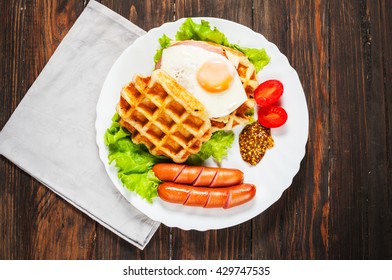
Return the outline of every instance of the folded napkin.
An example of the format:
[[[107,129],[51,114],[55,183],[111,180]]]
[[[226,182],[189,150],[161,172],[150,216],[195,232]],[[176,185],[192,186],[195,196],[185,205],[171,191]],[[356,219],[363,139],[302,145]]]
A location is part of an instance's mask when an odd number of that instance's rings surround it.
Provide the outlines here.
[[[104,80],[111,67],[123,50],[133,43],[135,39],[144,34],[143,30],[104,6],[91,0],[61,43],[0,133],[0,153],[57,194],[101,224],[140,249],[146,246],[160,224],[151,220],[127,202],[111,182],[99,157],[95,131],[96,106]]]

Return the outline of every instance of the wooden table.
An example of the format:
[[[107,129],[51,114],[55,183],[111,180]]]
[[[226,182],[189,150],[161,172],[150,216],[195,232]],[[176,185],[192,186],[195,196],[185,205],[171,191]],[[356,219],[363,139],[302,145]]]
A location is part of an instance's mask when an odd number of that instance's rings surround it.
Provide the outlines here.
[[[4,157],[0,158],[0,259],[392,259],[392,5],[391,1],[318,0],[314,1],[260,0],[181,1],[164,0],[128,1],[102,1],[102,3],[146,30],[182,17],[208,16],[228,19],[252,28],[277,45],[297,71],[303,85],[309,109],[309,137],[305,157],[291,186],[273,206],[252,220],[231,228],[204,232],[178,230],[162,225],[144,250],[137,249],[89,218],[22,171]],[[60,42],[89,1],[50,1],[46,0],[28,1],[0,1],[1,20],[0,128],[3,127]]]

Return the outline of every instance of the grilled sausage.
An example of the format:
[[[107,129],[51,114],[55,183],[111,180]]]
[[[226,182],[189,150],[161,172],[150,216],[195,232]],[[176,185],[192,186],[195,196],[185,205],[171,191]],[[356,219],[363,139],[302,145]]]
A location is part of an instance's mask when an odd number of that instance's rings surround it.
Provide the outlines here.
[[[255,186],[252,184],[241,184],[233,186],[220,188],[197,187],[169,182],[164,182],[158,188],[158,194],[161,199],[168,202],[186,205],[189,206],[195,206],[207,208],[229,208],[243,204],[251,200],[255,196],[256,190]]]
[[[222,187],[236,185],[242,183],[244,177],[243,172],[237,169],[220,168],[197,166],[189,166],[181,164],[161,163],[155,165],[152,169],[157,177],[162,181],[173,182],[181,184],[186,184],[195,186],[214,187]]]

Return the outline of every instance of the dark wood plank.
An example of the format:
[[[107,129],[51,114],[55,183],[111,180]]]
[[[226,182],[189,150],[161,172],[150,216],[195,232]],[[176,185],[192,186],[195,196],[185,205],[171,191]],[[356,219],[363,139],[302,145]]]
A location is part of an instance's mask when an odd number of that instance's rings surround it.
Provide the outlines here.
[[[2,157],[0,157],[0,181],[1,185],[0,190],[0,230],[2,237],[0,249],[0,258],[16,258],[20,250],[17,246],[18,242],[16,221],[18,220],[18,212],[15,206],[15,196],[14,185],[19,179],[20,173],[14,165]],[[13,38],[17,33],[18,28],[17,24],[19,20],[12,15],[14,11],[9,2],[1,1],[0,6],[1,11],[11,16],[2,16],[0,19],[1,27],[0,39],[2,55],[0,57],[1,61],[0,70],[0,85],[2,89],[0,108],[0,129],[4,126],[15,107],[12,94],[13,86],[10,80],[15,79],[12,74],[15,68],[13,63],[14,57],[14,48],[17,44]],[[13,31],[7,33],[7,28]]]
[[[174,17],[174,2],[169,0],[160,1],[158,0],[141,1],[135,0],[118,1],[114,0],[102,0],[101,3],[110,8],[140,27],[141,28],[147,31],[152,28],[157,27],[163,24],[163,23],[173,21]]]
[[[382,229],[380,231],[383,235],[382,242],[386,241],[387,247],[378,250],[382,252],[382,256],[378,255],[375,250],[370,250],[374,258],[381,258],[392,259],[392,247],[391,243],[392,229],[392,151],[392,88],[392,47],[392,38],[391,34],[392,26],[392,7],[388,1],[380,1],[378,12],[373,13],[373,18],[377,19],[378,15],[380,18],[380,25],[374,25],[373,28],[377,33],[376,29],[379,30],[379,42],[381,50],[378,55],[382,60],[382,69],[379,69],[382,73],[384,89],[383,87],[385,102],[385,112],[386,146],[386,158],[388,162],[382,167],[386,169],[386,188],[383,193],[386,197],[386,201],[382,200],[387,204],[383,205],[385,212],[380,215],[388,217],[382,221]],[[381,245],[374,244],[375,247],[381,248]],[[376,199],[373,203],[379,203]],[[368,5],[371,6],[370,2]]]
[[[380,21],[378,17],[382,14],[382,20],[388,20],[384,9],[387,4],[383,2],[379,3],[374,2],[346,3],[342,5],[340,1],[331,1],[331,23],[331,179],[331,199],[330,206],[331,220],[330,253],[331,258],[356,259],[381,258],[391,255],[391,224],[391,213],[390,206],[391,196],[390,175],[387,174],[389,161],[386,151],[388,137],[386,130],[386,117],[387,111],[385,84],[385,72],[383,56],[379,51],[383,46],[383,37],[379,27]]]
[[[185,0],[183,1],[176,1],[176,7],[175,14],[177,19],[188,17],[210,17],[221,18],[231,20],[242,24],[251,28],[253,19],[252,14],[252,1],[248,0],[240,1],[231,0],[205,1],[199,1]]]
[[[254,17],[261,20],[255,21],[254,29],[261,33],[278,46],[282,53],[286,55],[292,65],[298,73],[303,86],[309,109],[309,139],[304,160],[302,161],[300,170],[294,179],[291,186],[277,203],[254,220],[253,245],[255,258],[310,259],[327,258],[328,246],[328,154],[329,106],[328,84],[329,76],[328,61],[329,57],[328,18],[328,2],[290,1],[254,1]]]
[[[390,98],[392,91],[390,87],[391,75],[391,48],[392,38],[386,34],[392,30],[392,21],[390,16],[392,11],[390,3],[383,1],[367,1],[362,3],[361,10],[362,47],[365,64],[364,72],[365,76],[364,112],[365,116],[363,127],[366,131],[366,148],[361,147],[362,151],[366,151],[363,156],[363,160],[367,166],[363,185],[368,185],[368,196],[366,200],[368,223],[366,234],[369,240],[368,248],[369,252],[365,258],[374,259],[388,259],[392,254],[392,195],[390,154],[387,149],[391,139],[390,121],[392,115]],[[387,84],[389,80],[389,88]]]
[[[0,212],[1,222],[2,244],[0,248],[0,257],[8,259],[31,259],[32,249],[30,242],[33,231],[31,224],[31,220],[33,216],[31,209],[25,206],[24,204],[33,205],[34,201],[33,197],[26,195],[31,187],[31,181],[29,176],[21,171],[9,162],[4,162],[1,169],[1,175],[0,179],[2,183],[1,194],[1,200],[2,206]],[[21,186],[16,191],[15,185]]]
[[[35,259],[92,259],[95,246],[96,236],[96,223],[84,214],[55,195],[51,191],[39,185],[32,194],[35,199],[35,203],[27,207],[33,214],[31,218],[32,224],[28,226],[32,230],[30,238],[31,240],[30,246],[31,254],[28,258]]]
[[[361,148],[364,144],[363,142],[365,130],[364,125],[363,96],[365,92],[364,71],[364,64],[362,52],[360,9],[359,5],[350,5],[346,3],[342,5],[336,1],[331,1],[331,9],[336,12],[331,13],[331,144],[331,199],[330,209],[331,233],[330,239],[331,257],[349,259],[353,257],[364,258],[367,254],[368,239],[366,236],[367,218],[364,212],[368,190],[368,186],[362,184],[366,171],[363,166]],[[346,225],[345,232],[341,228],[342,224]],[[354,91],[355,95],[347,94]]]
[[[185,231],[173,228],[173,237],[172,259],[182,259],[187,260],[210,259],[228,260],[243,259],[251,259],[251,222],[248,222],[229,228],[217,230],[211,230],[203,232],[193,230],[189,231]]]

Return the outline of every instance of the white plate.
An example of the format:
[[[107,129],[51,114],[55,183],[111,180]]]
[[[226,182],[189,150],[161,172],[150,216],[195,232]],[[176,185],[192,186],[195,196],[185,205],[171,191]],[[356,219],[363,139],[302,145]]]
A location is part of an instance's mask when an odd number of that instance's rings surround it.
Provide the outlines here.
[[[139,38],[129,47],[125,50],[112,67],[104,83],[97,106],[96,131],[100,157],[104,164],[107,172],[116,187],[128,201],[147,216],[170,227],[176,227],[187,230],[191,229],[202,230],[225,228],[242,223],[256,216],[265,210],[280,198],[284,190],[290,186],[293,178],[299,169],[300,163],[304,156],[308,133],[308,110],[302,86],[296,71],[291,67],[286,57],[280,52],[276,46],[268,41],[261,35],[242,25],[227,20],[212,18],[202,18],[210,22],[211,26],[215,26],[227,36],[230,42],[245,47],[265,48],[271,58],[270,63],[257,74],[259,82],[271,79],[278,79],[284,84],[284,93],[281,99],[281,104],[286,110],[288,114],[288,120],[284,126],[271,130],[275,143],[274,147],[268,151],[260,163],[255,166],[251,166],[244,162],[239,153],[238,137],[241,127],[235,130],[236,137],[227,159],[222,160],[221,167],[238,168],[244,172],[244,181],[248,183],[254,183],[257,189],[255,198],[250,202],[240,206],[229,209],[207,209],[195,207],[189,207],[165,202],[156,197],[151,205],[136,194],[127,190],[118,178],[116,168],[108,165],[108,150],[104,143],[104,132],[110,127],[116,104],[119,99],[121,88],[132,80],[135,74],[150,75],[154,67],[153,56],[159,47],[158,38],[165,34],[174,39],[175,35],[184,18],[172,23],[167,23],[158,28],[152,29],[145,35]],[[216,166],[215,162],[208,160],[205,165]],[[200,18],[192,18],[196,22],[200,22]]]

